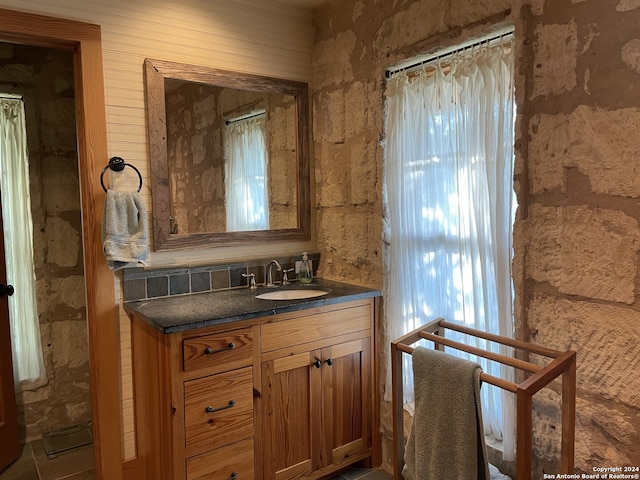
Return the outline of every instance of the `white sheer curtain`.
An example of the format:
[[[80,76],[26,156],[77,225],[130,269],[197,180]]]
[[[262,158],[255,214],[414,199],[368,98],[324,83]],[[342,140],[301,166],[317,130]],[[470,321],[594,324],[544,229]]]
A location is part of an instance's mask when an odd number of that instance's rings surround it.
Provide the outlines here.
[[[265,138],[266,116],[241,120],[230,123],[225,130],[225,163],[226,223],[227,231],[244,231],[269,229],[268,191],[267,186],[267,167],[268,157]]]
[[[0,187],[4,236],[5,258],[8,282],[15,287],[15,294],[8,299],[12,345],[13,368],[16,391],[34,388],[47,382],[41,343],[36,297],[36,281],[34,268],[32,223],[24,105],[20,98],[1,95],[0,100],[0,168],[2,177]]]
[[[388,243],[385,271],[385,313],[391,338],[396,338],[438,317],[509,337],[513,336],[511,264],[512,252],[512,230],[515,208],[512,180],[514,128],[513,54],[504,42],[490,47],[486,44],[457,53],[445,64],[426,67],[415,75],[397,74],[388,81],[385,160],[385,193],[387,201]],[[513,394],[485,384],[481,388],[485,432],[503,440],[505,459],[512,459],[515,451],[514,425],[515,411]],[[473,357],[487,373],[505,378],[514,378],[508,367]],[[514,354],[509,349],[497,347],[494,343],[447,334],[456,340],[509,355]],[[410,356],[405,356],[405,402],[413,401],[413,380],[411,376]]]

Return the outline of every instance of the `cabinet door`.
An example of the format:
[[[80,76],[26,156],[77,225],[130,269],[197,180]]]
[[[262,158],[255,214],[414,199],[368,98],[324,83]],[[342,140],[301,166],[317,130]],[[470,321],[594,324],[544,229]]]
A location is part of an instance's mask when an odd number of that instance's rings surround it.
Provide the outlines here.
[[[322,370],[323,411],[325,430],[325,441],[322,452],[324,464],[339,464],[348,462],[349,457],[362,453],[372,446],[372,395],[373,397],[370,345],[370,338],[359,339],[322,349],[323,365]]]
[[[298,478],[319,468],[322,425],[321,420],[321,404],[322,400],[321,385],[321,350],[313,351],[285,357],[262,363],[262,374],[264,451],[264,478],[281,480]]]

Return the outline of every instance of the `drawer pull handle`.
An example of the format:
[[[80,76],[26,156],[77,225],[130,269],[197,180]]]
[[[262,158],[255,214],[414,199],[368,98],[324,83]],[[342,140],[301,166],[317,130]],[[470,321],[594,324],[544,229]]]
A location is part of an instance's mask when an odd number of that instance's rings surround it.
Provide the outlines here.
[[[210,405],[205,408],[206,413],[213,413],[217,412],[231,408],[236,405],[235,404],[235,400],[230,400],[228,404],[224,406],[216,408],[214,408]]]
[[[228,346],[217,350],[213,350],[210,346],[207,346],[204,351],[204,355],[209,355],[226,351],[235,349],[235,342],[234,344],[233,342],[228,344]]]
[[[232,471],[230,478],[229,476],[229,480],[234,480],[238,477],[238,473],[234,471],[233,473]]]

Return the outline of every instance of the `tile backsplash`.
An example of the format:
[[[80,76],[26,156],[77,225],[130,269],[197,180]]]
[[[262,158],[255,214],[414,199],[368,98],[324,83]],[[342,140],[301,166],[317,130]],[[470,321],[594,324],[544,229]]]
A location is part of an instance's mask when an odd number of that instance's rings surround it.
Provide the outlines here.
[[[124,301],[131,301],[186,294],[245,287],[248,285],[248,279],[241,275],[254,273],[258,286],[265,283],[266,264],[274,258],[265,258],[242,263],[237,262],[224,264],[163,268],[132,268],[124,269],[124,283],[123,287]],[[295,262],[301,260],[301,255],[288,257],[276,257],[283,269],[290,269],[295,268]],[[312,262],[315,277],[320,258],[320,253],[310,253],[309,258]],[[281,274],[273,269],[274,283],[280,282]],[[295,270],[289,273],[289,280],[296,280]]]

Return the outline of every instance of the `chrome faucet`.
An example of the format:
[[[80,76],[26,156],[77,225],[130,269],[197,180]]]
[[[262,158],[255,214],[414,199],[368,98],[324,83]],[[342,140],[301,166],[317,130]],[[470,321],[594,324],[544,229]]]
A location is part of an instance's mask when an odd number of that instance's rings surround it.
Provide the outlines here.
[[[266,281],[265,286],[273,286],[272,267],[275,264],[278,272],[282,270],[280,263],[276,260],[275,259],[270,261],[267,265],[266,276]]]
[[[282,286],[285,286],[289,284],[290,282],[288,278],[288,273],[290,273],[294,271],[294,268],[286,269],[283,268],[282,271],[282,280],[281,282]]]
[[[255,276],[255,273],[243,273],[242,276],[249,279],[248,287],[253,290],[257,288]]]

